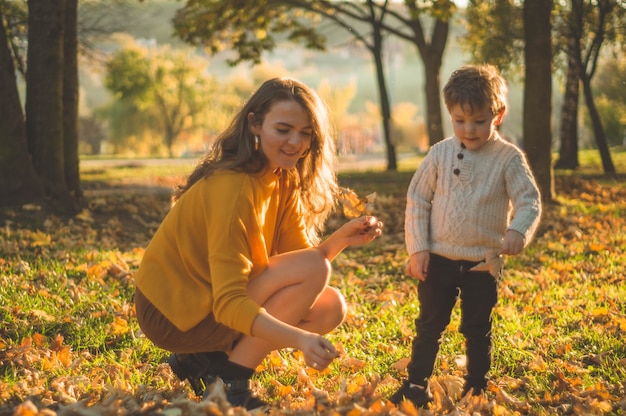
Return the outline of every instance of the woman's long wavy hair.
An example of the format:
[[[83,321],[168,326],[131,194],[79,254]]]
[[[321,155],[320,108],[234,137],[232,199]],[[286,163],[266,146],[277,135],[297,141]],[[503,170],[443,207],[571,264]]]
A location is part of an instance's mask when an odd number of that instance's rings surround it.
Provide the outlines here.
[[[195,183],[218,170],[227,169],[253,174],[261,174],[266,171],[269,161],[259,148],[255,148],[255,139],[249,125],[262,124],[265,117],[275,103],[281,101],[294,101],[301,105],[310,116],[312,129],[312,139],[310,149],[297,163],[294,169],[282,172],[297,191],[301,211],[308,230],[309,238],[313,243],[318,243],[328,217],[334,208],[339,190],[336,174],[336,157],[334,135],[326,107],[318,95],[306,85],[294,79],[282,77],[268,80],[258,88],[235,116],[228,127],[219,135],[209,152],[202,157],[184,185],[179,186],[172,197],[174,203]],[[249,120],[248,115],[252,113],[253,117]]]

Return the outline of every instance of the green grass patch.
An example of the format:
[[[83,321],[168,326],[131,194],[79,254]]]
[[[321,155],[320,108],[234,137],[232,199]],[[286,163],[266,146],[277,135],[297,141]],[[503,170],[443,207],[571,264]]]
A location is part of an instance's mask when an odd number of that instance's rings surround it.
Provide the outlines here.
[[[36,221],[22,221],[23,212],[4,212],[0,234],[0,318],[0,414],[11,414],[29,399],[36,407],[53,409],[78,402],[113,406],[112,396],[127,397],[115,403],[127,411],[193,397],[186,385],[175,378],[165,363],[168,353],[156,347],[141,334],[136,322],[133,305],[133,279],[145,246],[167,209],[166,194],[119,194],[119,184],[149,182],[170,184],[190,171],[180,165],[151,167],[135,166],[83,172],[86,183],[112,184],[116,193],[86,194],[88,210],[73,218],[44,217]],[[626,339],[626,180],[602,177],[597,165],[583,166],[579,172],[557,172],[558,204],[548,207],[535,240],[521,255],[507,258],[494,317],[490,402],[502,407],[500,414],[554,414],[558,413],[623,414]],[[255,385],[264,398],[293,413],[299,408],[309,409],[313,387],[328,394],[337,412],[346,395],[373,414],[389,412],[375,402],[388,396],[404,376],[419,308],[415,282],[403,274],[407,259],[403,238],[404,198],[416,161],[405,160],[399,172],[341,172],[341,185],[355,190],[361,197],[375,191],[378,195],[373,212],[386,222],[385,235],[368,246],[347,248],[335,261],[332,284],[341,290],[350,306],[347,320],[328,337],[343,353],[323,374],[304,367],[300,352],[286,349],[265,359]],[[443,341],[434,376],[434,380],[456,380],[464,375],[464,339],[458,331],[460,317],[457,305]],[[625,151],[612,153],[619,172],[626,171]],[[586,165],[598,157],[593,151],[583,151],[580,158]],[[329,222],[339,224],[345,220],[337,213]],[[516,400],[503,400],[500,390]],[[464,410],[455,396],[450,399]]]

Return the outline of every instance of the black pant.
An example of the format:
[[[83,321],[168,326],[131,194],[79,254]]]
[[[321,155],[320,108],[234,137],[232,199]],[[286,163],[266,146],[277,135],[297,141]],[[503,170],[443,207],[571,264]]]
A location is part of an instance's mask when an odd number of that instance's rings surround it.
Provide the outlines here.
[[[451,313],[459,296],[461,301],[461,322],[460,331],[466,339],[467,372],[466,385],[483,389],[486,385],[486,376],[491,364],[491,314],[497,300],[497,281],[489,272],[469,272],[468,270],[478,263],[469,261],[454,261],[441,256],[431,254],[426,280],[418,283],[418,297],[420,304],[420,316],[415,320],[416,328],[416,335],[413,340],[411,361],[408,367],[409,382],[425,386],[432,373],[444,332],[450,321]]]

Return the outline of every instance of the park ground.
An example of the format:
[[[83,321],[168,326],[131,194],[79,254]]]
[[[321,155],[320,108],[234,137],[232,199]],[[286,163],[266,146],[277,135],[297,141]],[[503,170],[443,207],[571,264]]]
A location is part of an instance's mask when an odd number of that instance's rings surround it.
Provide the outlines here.
[[[489,389],[484,397],[473,399],[459,397],[464,367],[463,340],[459,333],[457,309],[444,338],[433,381],[434,406],[428,410],[389,404],[386,400],[404,376],[413,332],[413,321],[419,311],[415,282],[404,275],[403,212],[411,168],[401,164],[400,172],[341,170],[340,183],[363,198],[370,196],[368,210],[385,221],[385,234],[369,246],[347,249],[335,260],[332,283],[345,294],[349,307],[348,319],[328,337],[341,350],[341,357],[322,373],[306,367],[299,351],[287,350],[271,354],[260,367],[253,384],[258,394],[273,404],[270,414],[314,415],[522,415],[582,414],[587,415],[626,415],[626,176],[605,177],[597,170],[597,159],[589,158],[578,172],[558,172],[555,179],[556,201],[546,206],[541,224],[533,243],[519,256],[508,258],[494,318],[494,358]],[[34,206],[0,210],[0,369],[0,416],[157,414],[166,415],[245,414],[241,409],[231,410],[216,391],[215,402],[196,399],[188,386],[175,378],[166,364],[167,353],[153,346],[137,328],[132,300],[134,275],[146,244],[169,208],[169,192],[188,173],[189,165],[148,166],[137,161],[112,167],[82,166],[85,195],[81,212],[69,218],[51,215]],[[328,223],[329,232],[347,219],[340,205]],[[615,158],[619,173],[626,169],[622,151]]]

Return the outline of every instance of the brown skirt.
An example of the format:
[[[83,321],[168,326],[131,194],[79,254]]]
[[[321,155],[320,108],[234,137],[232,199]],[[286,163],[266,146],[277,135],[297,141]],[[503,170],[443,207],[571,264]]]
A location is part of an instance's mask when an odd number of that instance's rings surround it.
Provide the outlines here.
[[[144,335],[160,348],[177,353],[192,353],[218,351],[230,352],[235,344],[242,336],[240,332],[216,322],[213,314],[209,314],[203,321],[188,331],[181,331],[170,321],[142,294],[140,290],[136,288],[135,297],[135,304],[138,323]]]

